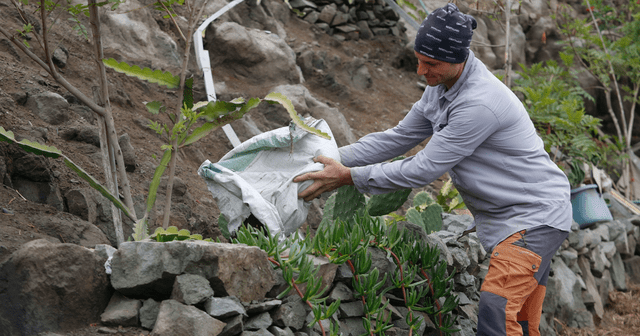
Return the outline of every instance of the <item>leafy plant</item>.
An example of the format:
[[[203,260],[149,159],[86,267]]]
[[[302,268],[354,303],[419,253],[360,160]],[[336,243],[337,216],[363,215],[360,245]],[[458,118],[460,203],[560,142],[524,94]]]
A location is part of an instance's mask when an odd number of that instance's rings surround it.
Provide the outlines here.
[[[564,47],[566,52],[574,57],[581,70],[585,71],[599,82],[599,89],[604,90],[607,110],[616,129],[617,139],[623,143],[623,150],[617,152],[632,152],[631,145],[632,132],[636,106],[640,101],[640,22],[640,4],[636,1],[625,1],[617,3],[612,3],[599,0],[584,0],[583,4],[588,8],[588,18],[578,19],[572,16],[570,10],[565,6],[561,7],[557,17],[561,33],[567,36]],[[632,176],[628,157],[624,157],[624,181],[627,198],[633,199],[631,184]],[[618,142],[610,142],[611,149],[617,149]],[[611,97],[615,95],[618,102],[616,107]],[[626,109],[624,102],[630,103]],[[626,82],[631,85],[621,85]]]
[[[191,234],[189,230],[184,229],[180,230],[176,226],[171,226],[166,229],[161,228],[157,228],[154,233],[154,234],[149,237],[159,242],[167,242],[175,240],[179,241],[188,240],[202,240],[211,242],[213,241],[211,238],[203,239],[202,235],[198,234]]]
[[[317,271],[305,261],[306,254],[313,254],[327,257],[332,263],[341,264],[346,263],[351,269],[354,275],[352,287],[362,301],[365,312],[363,324],[368,335],[382,335],[391,327],[386,310],[388,303],[383,301],[384,294],[391,290],[400,290],[409,311],[407,322],[410,327],[410,334],[417,331],[423,321],[418,311],[434,316],[439,330],[447,334],[457,331],[453,328],[457,319],[451,314],[458,304],[458,298],[452,293],[453,287],[452,274],[446,275],[447,265],[440,258],[440,252],[437,247],[431,247],[407,231],[400,231],[395,224],[389,225],[380,217],[373,217],[364,212],[360,214],[355,212],[350,220],[323,221],[313,238],[301,239],[295,236],[289,238],[271,237],[267,231],[242,226],[234,242],[257,246],[266,251],[275,267],[282,268],[283,274],[289,285],[289,289],[282,293],[280,297],[287,295],[290,290],[295,290],[314,309],[315,323],[330,317],[337,307],[325,306],[323,300],[316,296],[319,292],[317,283],[313,282]],[[385,287],[387,274],[381,276],[377,268],[372,268],[371,249],[381,249],[391,256],[397,267],[397,271],[393,274],[391,287]],[[310,293],[303,293],[298,285],[305,282]],[[282,257],[282,252],[288,249],[288,258]]]
[[[582,89],[576,79],[576,73],[570,70],[573,63],[573,58],[570,54],[560,53],[565,67],[552,60],[527,67],[521,64],[523,70],[519,72],[521,76],[513,90],[522,93],[524,97],[524,104],[544,143],[545,149],[550,155],[553,161],[560,165],[561,159],[571,162],[576,161],[575,167],[579,167],[578,163],[587,163],[604,166],[603,168],[611,167],[620,156],[611,155],[619,150],[617,146],[605,142],[610,137],[597,135],[601,120],[585,113],[584,100],[594,100],[587,92]],[[580,176],[573,174],[574,178]],[[579,183],[583,181],[573,181]]]

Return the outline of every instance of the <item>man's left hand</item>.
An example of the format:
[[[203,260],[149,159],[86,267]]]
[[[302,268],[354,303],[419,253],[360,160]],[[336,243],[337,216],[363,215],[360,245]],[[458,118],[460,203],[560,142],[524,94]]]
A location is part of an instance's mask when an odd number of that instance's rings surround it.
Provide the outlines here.
[[[314,180],[314,183],[297,195],[306,201],[310,201],[320,196],[322,193],[334,190],[344,185],[353,185],[350,169],[333,159],[321,155],[314,158],[314,162],[319,162],[324,164],[325,166],[322,171],[303,174],[293,179],[293,182],[302,182],[308,180]]]

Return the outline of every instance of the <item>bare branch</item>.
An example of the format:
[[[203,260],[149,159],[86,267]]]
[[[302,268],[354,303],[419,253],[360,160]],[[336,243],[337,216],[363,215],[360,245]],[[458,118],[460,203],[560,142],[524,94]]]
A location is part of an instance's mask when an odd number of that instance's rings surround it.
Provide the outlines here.
[[[162,1],[163,0],[158,0],[158,1],[165,10],[174,24],[183,40],[186,41],[186,38],[182,32],[170,10],[168,9]]]

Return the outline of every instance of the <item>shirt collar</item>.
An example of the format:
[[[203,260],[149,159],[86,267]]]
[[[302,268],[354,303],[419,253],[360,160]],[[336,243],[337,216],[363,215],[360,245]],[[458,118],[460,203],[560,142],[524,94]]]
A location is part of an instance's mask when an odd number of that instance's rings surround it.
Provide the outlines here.
[[[446,90],[446,85],[442,84],[438,86],[438,93],[439,99],[445,99],[451,101],[456,97],[461,87],[468,77],[471,72],[471,68],[474,66],[475,56],[473,52],[469,49],[469,55],[468,55],[464,69],[462,73],[454,85],[448,90]]]

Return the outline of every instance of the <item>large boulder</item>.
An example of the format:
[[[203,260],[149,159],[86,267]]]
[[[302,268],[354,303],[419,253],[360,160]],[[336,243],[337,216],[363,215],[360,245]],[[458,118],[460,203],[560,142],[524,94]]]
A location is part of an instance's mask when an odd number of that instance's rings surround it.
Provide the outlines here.
[[[73,244],[56,244],[43,240],[34,240],[24,245],[10,256],[0,267],[0,329],[4,335],[35,335],[43,332],[52,331],[68,330],[78,326],[83,326],[100,321],[100,315],[108,304],[112,292],[109,288],[108,278],[104,266],[105,259],[89,249]]]
[[[166,243],[148,242],[124,242],[113,256],[111,282],[114,288],[126,296],[163,299],[170,298],[175,278],[183,273],[200,275],[208,280],[217,296],[233,295],[245,302],[264,298],[266,293],[274,286],[274,274],[266,253],[258,248],[239,244],[212,243],[203,241],[174,241]]]
[[[257,84],[270,83],[274,85],[281,84],[297,84],[301,82],[301,73],[296,64],[295,53],[287,44],[282,37],[267,31],[252,29],[242,26],[234,22],[224,22],[218,26],[210,25],[206,32],[206,45],[209,50],[212,68],[223,66],[233,68],[236,73],[246,78],[249,83]]]

